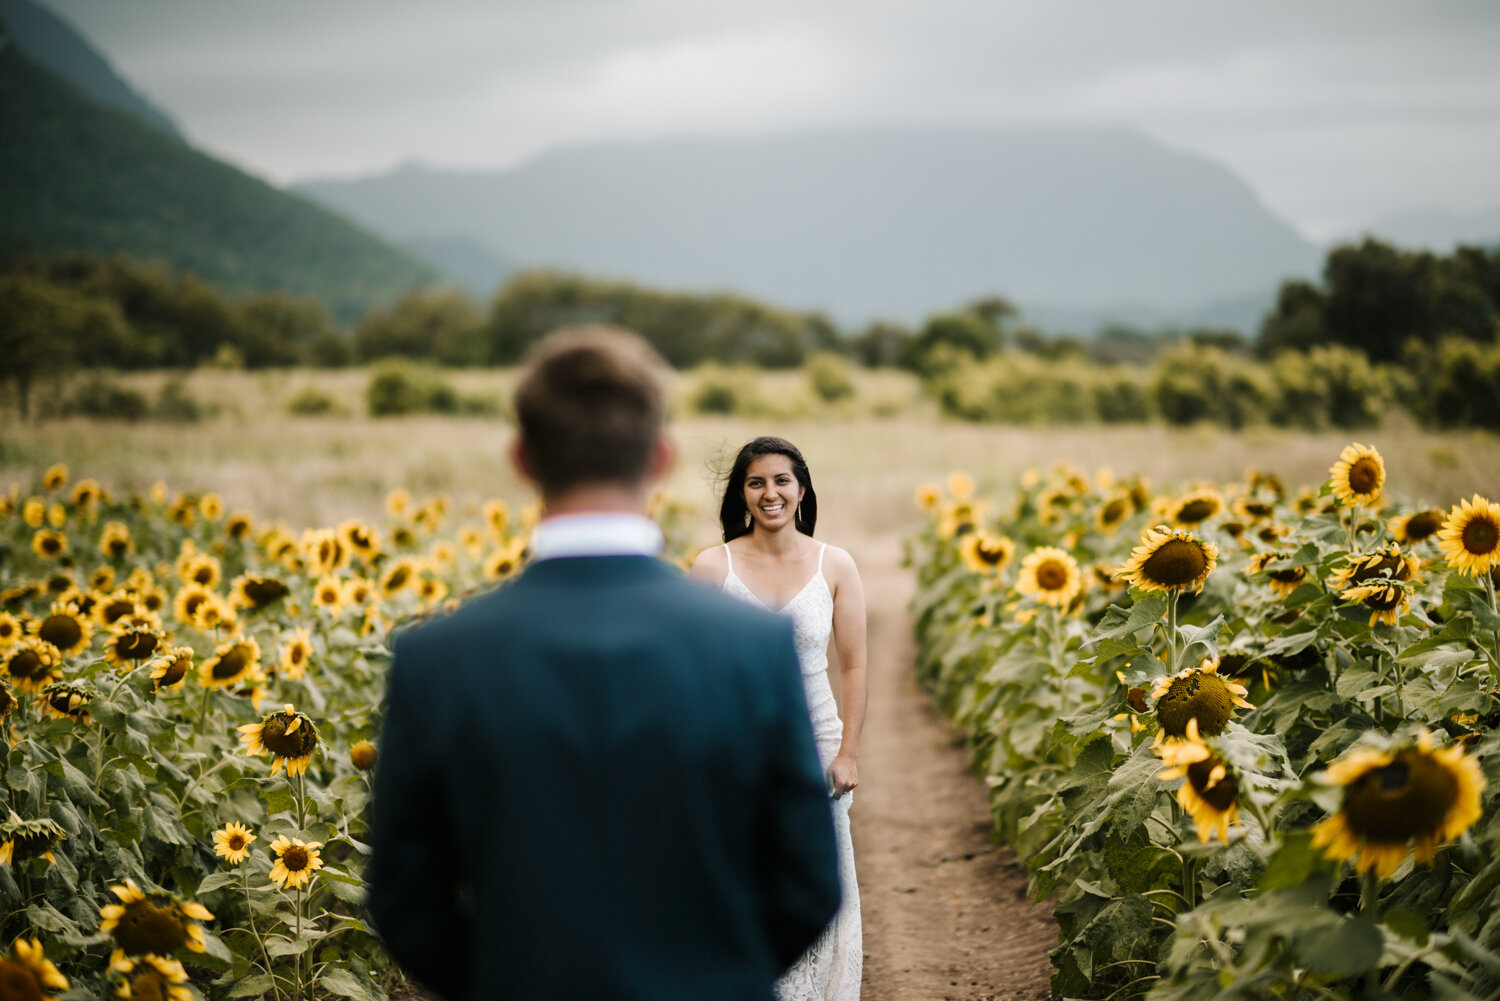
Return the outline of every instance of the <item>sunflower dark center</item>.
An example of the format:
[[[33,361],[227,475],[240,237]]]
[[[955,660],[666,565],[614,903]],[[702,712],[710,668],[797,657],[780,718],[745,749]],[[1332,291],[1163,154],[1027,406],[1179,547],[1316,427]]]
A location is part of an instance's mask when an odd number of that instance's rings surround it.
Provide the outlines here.
[[[0,999],[7,1001],[41,1001],[44,996],[36,973],[21,963],[10,960],[0,960]]]
[[[1404,593],[1398,588],[1388,587],[1375,594],[1369,596],[1363,599],[1363,604],[1374,610],[1385,611],[1397,608],[1404,601]]]
[[[1038,586],[1043,590],[1052,591],[1062,590],[1067,585],[1069,578],[1068,570],[1063,564],[1056,560],[1045,560],[1036,568],[1036,578]]]
[[[124,556],[128,551],[130,540],[116,537],[108,540],[107,545],[108,555],[113,558],[118,558]]]
[[[1417,836],[1434,833],[1443,823],[1448,812],[1457,801],[1459,789],[1456,777],[1436,759],[1418,749],[1408,749],[1398,754],[1390,764],[1368,770],[1346,788],[1342,809],[1349,829],[1355,835],[1377,844],[1401,845]]]
[[[191,576],[191,580],[196,583],[207,586],[213,583],[215,578],[215,574],[212,567],[205,565],[195,569]]]
[[[188,932],[186,921],[178,908],[171,901],[159,901],[149,898],[125,905],[125,910],[113,932],[115,941],[127,955],[137,956],[152,953],[168,957],[188,940]]]
[[[46,833],[20,833],[14,838],[13,853],[13,858],[18,861],[42,856],[54,846],[55,842],[54,837]]]
[[[101,610],[101,619],[107,624],[112,624],[125,615],[133,611],[135,603],[133,599],[125,598],[119,598],[106,603]]]
[[[284,714],[276,714],[262,725],[261,738],[263,745],[275,755],[282,758],[299,758],[310,754],[317,744],[317,735],[310,721],[303,718],[295,730],[287,732],[295,718],[289,718]]]
[[[1006,554],[1005,547],[998,545],[988,546],[981,542],[976,547],[976,554],[981,561],[992,566],[1000,564],[1004,561]]]
[[[43,537],[41,541],[40,546],[44,553],[49,556],[55,555],[61,551],[62,547],[61,540],[55,536],[48,535]]]
[[[228,850],[238,852],[246,847],[246,841],[245,836],[237,832],[231,834],[226,840],[226,846]]]
[[[1305,569],[1301,567],[1296,567],[1288,569],[1271,571],[1268,576],[1274,581],[1285,584],[1293,584],[1302,581],[1305,577]]]
[[[1405,528],[1407,539],[1411,541],[1419,541],[1429,537],[1437,532],[1441,527],[1445,517],[1441,512],[1429,510],[1413,515],[1407,522]]]
[[[185,676],[190,665],[190,657],[180,656],[172,659],[167,663],[165,672],[158,681],[159,685],[168,686],[176,684]]]
[[[52,692],[48,697],[48,703],[54,711],[76,718],[83,714],[83,708],[87,703],[87,699],[74,690],[65,688]],[[74,704],[74,698],[78,698],[78,704]]]
[[[47,668],[39,654],[32,650],[23,650],[12,656],[7,663],[7,671],[15,678],[26,680],[34,679],[42,676],[47,672]]]
[[[237,644],[216,660],[210,671],[211,675],[218,680],[222,680],[236,678],[248,668],[250,660],[249,650],[242,644]]]
[[[1475,555],[1486,555],[1494,551],[1500,543],[1500,527],[1493,521],[1486,517],[1473,517],[1464,527],[1461,537],[1464,549],[1469,553]]]
[[[138,972],[131,981],[131,998],[137,1001],[167,1001],[170,997],[170,985],[166,978],[154,967],[145,967]]]
[[[1348,474],[1348,482],[1353,491],[1360,494],[1369,494],[1379,487],[1381,476],[1381,467],[1379,463],[1370,457],[1362,457],[1351,465]]]
[[[1190,764],[1187,769],[1187,777],[1197,795],[1220,813],[1226,812],[1237,801],[1237,784],[1232,776],[1226,773],[1216,782],[1211,785],[1214,768],[1221,766],[1223,762],[1215,756],[1211,756],[1207,759]]]
[[[243,589],[246,597],[257,607],[265,607],[286,596],[289,592],[288,587],[280,581],[273,578],[252,578],[246,581]]]
[[[1272,505],[1257,501],[1248,501],[1243,505],[1243,509],[1246,514],[1251,517],[1257,519],[1268,517],[1275,511]]]
[[[1386,553],[1366,558],[1364,562],[1356,567],[1350,579],[1351,583],[1356,585],[1366,583],[1376,579],[1409,580],[1411,575],[1410,566],[1399,556]]]
[[[1231,716],[1233,704],[1232,695],[1223,680],[1214,675],[1195,672],[1185,678],[1175,678],[1158,703],[1158,719],[1168,736],[1180,737],[1185,735],[1188,722],[1197,718],[1200,734],[1214,736],[1224,731]]]
[[[38,626],[38,635],[44,640],[65,651],[75,648],[83,639],[83,629],[81,624],[74,616],[63,614],[48,615]]]
[[[1160,546],[1142,563],[1141,574],[1149,581],[1161,586],[1171,588],[1183,588],[1193,583],[1207,571],[1208,558],[1201,545],[1185,539],[1173,537]]]
[[[410,572],[409,568],[403,565],[392,572],[387,579],[385,585],[388,590],[395,590],[404,586],[408,581],[410,577]]]
[[[150,632],[140,631],[132,631],[122,634],[117,640],[114,648],[117,655],[121,658],[129,660],[144,660],[151,656],[156,650],[159,644],[159,638]]]
[[[1203,498],[1190,501],[1182,506],[1177,512],[1176,521],[1187,524],[1195,524],[1212,516],[1217,512],[1219,505],[1215,500]]]
[[[304,847],[293,845],[285,849],[281,857],[282,866],[290,872],[299,872],[307,869],[309,862],[309,855]]]
[[[1121,520],[1125,517],[1129,509],[1129,500],[1124,498],[1116,498],[1106,503],[1101,512],[1101,520],[1106,524],[1112,524]]]

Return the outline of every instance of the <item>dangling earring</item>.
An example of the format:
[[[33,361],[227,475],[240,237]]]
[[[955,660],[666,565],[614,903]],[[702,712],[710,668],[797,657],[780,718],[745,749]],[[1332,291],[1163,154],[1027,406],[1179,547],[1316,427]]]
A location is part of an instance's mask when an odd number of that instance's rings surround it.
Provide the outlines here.
[[[747,529],[751,526],[752,518],[750,511],[746,508],[744,516],[744,525]]]
[[[795,513],[794,523],[799,525],[803,523],[801,507],[801,500],[799,500]]]

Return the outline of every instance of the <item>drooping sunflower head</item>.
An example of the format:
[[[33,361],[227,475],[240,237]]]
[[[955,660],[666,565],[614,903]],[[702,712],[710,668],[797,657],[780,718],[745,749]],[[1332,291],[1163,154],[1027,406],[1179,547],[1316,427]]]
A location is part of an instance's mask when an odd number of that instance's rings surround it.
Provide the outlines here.
[[[1134,514],[1134,506],[1127,490],[1116,490],[1107,495],[1099,505],[1095,513],[1095,526],[1102,534],[1113,534],[1127,518]]]
[[[53,851],[67,835],[65,830],[57,823],[49,818],[23,820],[11,810],[4,822],[0,824],[0,863],[9,866],[34,858],[45,858],[49,863],[54,861]]]
[[[69,470],[67,465],[58,463],[51,466],[43,473],[42,484],[44,489],[50,492],[58,490],[67,484],[69,477]]]
[[[1373,446],[1351,443],[1342,450],[1338,460],[1330,468],[1329,473],[1332,492],[1339,502],[1346,506],[1378,506],[1386,475],[1383,459]]]
[[[268,752],[273,756],[272,775],[278,774],[283,766],[293,776],[304,773],[318,744],[318,731],[310,717],[296,711],[293,705],[287,703],[282,710],[265,716],[259,723],[243,725],[238,728],[247,754],[254,755]]]
[[[340,540],[352,555],[366,562],[372,561],[380,553],[381,545],[379,532],[372,526],[358,519],[349,519],[340,524],[336,530]]]
[[[6,678],[20,692],[37,692],[62,675],[57,666],[62,656],[51,644],[34,636],[27,636],[14,643],[4,654],[3,666]]]
[[[379,584],[380,591],[383,596],[389,598],[401,593],[414,585],[417,572],[417,564],[411,559],[403,557],[394,561],[381,576]]]
[[[1011,560],[1015,550],[1015,543],[1009,537],[978,531],[965,536],[960,546],[960,554],[963,564],[976,573],[991,575],[998,575]]]
[[[116,990],[116,997],[128,1001],[192,1001],[193,993],[188,985],[189,977],[181,962],[175,959],[148,954],[137,961],[123,956],[111,966],[111,971],[129,975]]]
[[[362,740],[351,745],[349,753],[350,757],[350,762],[358,771],[368,771],[374,768],[378,754],[376,745],[367,740]]]
[[[1271,588],[1284,597],[1289,595],[1307,578],[1305,567],[1289,565],[1289,555],[1271,550],[1257,554],[1249,560],[1245,569],[1246,576],[1264,575]]]
[[[145,665],[153,682],[153,692],[181,684],[192,669],[194,654],[194,650],[188,646],[165,647]]]
[[[164,891],[144,892],[128,877],[123,883],[109,887],[119,902],[102,906],[100,932],[111,936],[117,946],[110,965],[126,959],[151,954],[166,956],[183,947],[202,953],[205,948],[203,929],[197,922],[213,920],[213,915],[196,902],[185,902]]]
[[[299,839],[280,836],[269,845],[276,857],[268,877],[283,888],[293,888],[309,883],[317,870],[323,867],[320,851],[322,842],[304,842]]]
[[[230,601],[237,608],[259,610],[271,607],[286,597],[290,592],[289,586],[274,576],[245,573],[234,579],[230,588]]]
[[[321,575],[331,574],[348,563],[349,551],[335,530],[325,529],[304,531],[301,544],[301,553],[310,573]]]
[[[86,510],[94,507],[102,500],[104,491],[98,482],[90,477],[77,481],[72,492],[72,503],[77,508]]]
[[[237,865],[249,856],[249,845],[257,839],[256,835],[245,825],[238,822],[229,822],[222,828],[212,833],[216,854],[231,864]]]
[[[1370,625],[1381,621],[1393,626],[1409,608],[1414,583],[1419,580],[1420,562],[1412,555],[1403,555],[1399,543],[1392,542],[1373,553],[1352,557],[1330,578],[1329,586],[1347,601],[1359,601],[1371,610]]]
[[[253,517],[247,512],[238,510],[231,513],[225,523],[224,530],[225,537],[241,542],[253,535],[254,527]]]
[[[1026,556],[1020,564],[1016,586],[1020,594],[1036,598],[1039,603],[1051,605],[1060,609],[1066,609],[1083,588],[1083,579],[1076,560],[1064,550],[1054,547],[1040,547]]]
[[[1142,590],[1177,591],[1199,591],[1216,565],[1218,554],[1217,545],[1198,538],[1184,529],[1175,529],[1161,525],[1143,532],[1140,542],[1132,551],[1131,558],[1116,572],[1119,578]]]
[[[87,707],[97,695],[89,686],[63,682],[55,682],[45,687],[38,695],[38,703],[46,714],[54,718],[81,721],[88,718]]]
[[[280,655],[277,667],[282,676],[289,680],[299,680],[304,676],[314,651],[312,640],[309,631],[305,628],[300,628],[283,637]]]
[[[62,601],[53,602],[50,614],[36,622],[36,635],[56,648],[63,657],[71,656],[88,646],[92,633],[92,624],[88,616],[80,612],[73,603]]]
[[[53,992],[69,990],[69,980],[46,957],[40,940],[17,937],[13,942],[8,956],[0,957],[0,994],[7,999],[31,1001],[57,1001]]]
[[[105,643],[106,658],[117,667],[132,668],[154,656],[165,644],[165,635],[151,617],[135,614],[122,617],[111,628],[109,637]]]
[[[1450,510],[1438,534],[1438,542],[1444,556],[1451,568],[1461,573],[1476,577],[1489,571],[1493,566],[1500,565],[1500,505],[1474,494],[1471,500],[1462,501]]]
[[[134,541],[128,526],[118,521],[110,521],[105,524],[100,536],[98,549],[105,558],[118,561],[129,555],[134,549]]]
[[[1203,660],[1197,667],[1184,668],[1174,676],[1157,678],[1152,696],[1157,700],[1157,715],[1164,734],[1169,737],[1186,737],[1190,723],[1194,723],[1199,733],[1214,737],[1224,731],[1236,706],[1248,709],[1255,708],[1245,698],[1249,691],[1244,686],[1218,676],[1219,661],[1216,657]]]
[[[220,644],[215,650],[213,655],[204,661],[199,670],[199,680],[206,688],[224,688],[259,679],[260,648],[254,637],[239,636]]]
[[[1189,719],[1183,739],[1163,742],[1158,752],[1167,768],[1157,774],[1158,780],[1186,779],[1177,792],[1178,803],[1193,820],[1200,841],[1205,843],[1215,836],[1227,843],[1229,826],[1238,820],[1238,785],[1226,763],[1211,751],[1200,735],[1196,719]]]
[[[1352,751],[1330,766],[1321,777],[1324,782],[1344,788],[1340,810],[1314,827],[1313,847],[1325,847],[1326,858],[1355,861],[1358,873],[1374,870],[1380,877],[1389,878],[1403,862],[1411,846],[1419,863],[1431,863],[1439,844],[1456,839],[1483,815],[1480,797],[1486,783],[1477,760],[1464,754],[1460,745],[1434,750],[1430,735],[1422,731],[1414,744],[1388,749],[1368,747]]]

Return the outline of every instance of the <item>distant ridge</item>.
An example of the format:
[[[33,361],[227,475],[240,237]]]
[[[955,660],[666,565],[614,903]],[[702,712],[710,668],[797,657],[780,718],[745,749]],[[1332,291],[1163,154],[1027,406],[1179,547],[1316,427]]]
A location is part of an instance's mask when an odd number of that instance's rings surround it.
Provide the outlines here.
[[[823,309],[846,325],[883,317],[908,322],[992,293],[1081,317],[1123,311],[1171,319],[1216,312],[1219,303],[1271,302],[1283,278],[1318,274],[1322,252],[1265,209],[1248,185],[1220,164],[1174,150],[1123,126],[1065,128],[877,128],[738,138],[690,137],[557,148],[502,172],[450,172],[409,165],[381,177],[307,182],[297,188],[395,240],[467,237],[521,267],[555,267],[685,290],[731,290],[798,309]]]
[[[0,29],[30,59],[97,102],[127,113],[167,134],[181,139],[180,131],[168,115],[136,92],[133,87],[118,75],[107,60],[84,40],[75,29],[48,9],[30,0],[0,0]]]
[[[349,322],[373,306],[388,304],[406,291],[437,280],[434,270],[325,208],[278,189],[198,151],[132,115],[98,103],[26,58],[13,45],[0,49],[0,219],[0,256],[88,251],[160,259],[178,270],[190,270],[233,294],[275,290],[317,297],[342,321]]]

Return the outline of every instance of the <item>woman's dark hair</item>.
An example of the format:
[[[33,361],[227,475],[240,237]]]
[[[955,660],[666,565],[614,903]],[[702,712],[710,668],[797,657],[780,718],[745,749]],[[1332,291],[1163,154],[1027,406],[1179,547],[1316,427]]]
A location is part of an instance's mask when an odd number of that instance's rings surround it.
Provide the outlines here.
[[[813,535],[817,517],[817,499],[807,464],[801,453],[794,445],[782,438],[765,436],[753,439],[740,449],[726,478],[719,516],[724,542],[751,533],[751,528],[745,524],[748,511],[744,496],[744,488],[749,466],[755,459],[769,455],[784,455],[790,460],[794,475],[805,492],[793,519],[796,529],[809,536]]]

